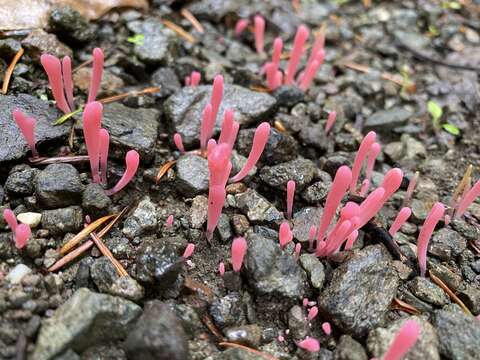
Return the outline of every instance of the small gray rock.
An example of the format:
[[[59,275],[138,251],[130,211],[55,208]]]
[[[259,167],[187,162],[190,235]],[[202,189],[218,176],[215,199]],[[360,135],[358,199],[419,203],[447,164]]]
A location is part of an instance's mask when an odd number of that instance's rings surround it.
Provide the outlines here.
[[[289,309],[288,314],[288,328],[292,337],[297,340],[303,339],[307,336],[309,329],[309,323],[304,310],[300,305],[296,305]]]
[[[110,287],[108,291],[111,295],[118,296],[125,298],[132,301],[137,302],[141,300],[145,296],[145,291],[143,287],[134,279],[128,276],[121,276],[123,277],[118,277]]]
[[[305,253],[300,256],[300,263],[302,267],[307,273],[309,275],[309,279],[313,287],[317,289],[322,289],[325,279],[325,269],[323,265],[315,254],[309,254]]]
[[[454,257],[456,257],[462,253],[466,249],[467,243],[466,239],[462,237],[459,233],[451,229],[447,228],[442,228],[434,234],[430,242],[428,251],[430,255],[436,256],[444,260],[450,260],[449,254]]]
[[[240,209],[248,218],[251,222],[258,223],[265,222],[270,223],[280,222],[283,218],[283,214],[278,211],[275,207],[262,196],[252,189],[248,189],[247,191],[236,195],[235,198],[236,203],[236,207]]]
[[[51,235],[59,235],[67,233],[75,233],[81,230],[83,226],[83,213],[81,208],[77,206],[70,206],[72,207],[63,208],[52,210],[46,210],[42,212],[42,227],[50,232]]]
[[[373,130],[381,132],[388,132],[395,128],[405,124],[407,121],[413,114],[409,111],[403,108],[397,107],[387,110],[382,110],[378,111],[367,119],[364,125],[364,130],[367,131]]]
[[[85,212],[91,216],[96,217],[102,216],[107,214],[108,210],[112,203],[111,199],[105,192],[101,185],[94,183],[90,183],[85,189],[82,195],[82,206]]]
[[[208,163],[206,159],[200,156],[187,154],[179,158],[176,164],[177,174],[176,183],[179,189],[184,195],[186,197],[192,197],[204,193],[208,190],[209,182],[209,176]]]
[[[458,291],[458,296],[472,312],[473,314],[478,315],[480,314],[480,289],[475,286],[466,284]]]
[[[37,169],[32,168],[27,165],[16,165],[11,171],[5,183],[5,191],[10,195],[18,197],[27,196],[32,195],[34,191],[35,186],[35,178],[40,171]]]
[[[434,284],[427,279],[426,278],[417,276],[407,284],[410,290],[414,295],[422,300],[434,305],[440,306],[444,305],[450,301],[447,296],[443,290],[435,284]]]
[[[189,222],[191,227],[195,229],[200,229],[207,220],[207,215],[208,201],[207,197],[198,195],[194,198],[190,209],[189,216]]]
[[[218,327],[222,329],[225,327],[244,324],[245,320],[245,314],[243,308],[243,303],[242,298],[240,294],[236,292],[232,292],[221,298],[215,298],[209,308],[209,312]]]
[[[68,47],[58,40],[57,36],[53,34],[50,34],[41,29],[35,29],[30,32],[30,34],[22,41],[22,45],[26,51],[35,61],[39,61],[42,54],[50,54],[55,56],[59,58],[63,58],[64,56],[68,56],[72,57],[72,50]]]
[[[125,221],[124,226],[122,231],[128,238],[132,239],[135,237],[142,235],[155,233],[158,224],[157,213],[157,208],[155,204],[151,201],[149,197],[145,197],[145,198],[141,200],[137,207],[131,216],[128,217]]]
[[[368,360],[368,357],[364,349],[361,344],[348,335],[342,335],[337,346],[333,352],[332,360]]]
[[[272,166],[264,166],[260,172],[260,178],[271,187],[278,188],[286,188],[287,182],[294,179],[297,189],[301,189],[311,182],[315,175],[316,167],[311,160],[299,158],[298,159],[288,162]]]
[[[309,242],[309,235],[310,227],[313,225],[317,227],[323,213],[323,209],[319,207],[320,208],[310,207],[305,207],[293,215],[293,235],[295,239],[301,242]]]
[[[224,331],[226,338],[231,342],[243,344],[250,347],[257,348],[260,344],[262,337],[262,330],[256,323],[251,325],[244,325],[242,326],[229,328]]]
[[[332,182],[331,176],[327,173],[323,171],[319,171],[319,174],[322,180],[314,183],[306,188],[301,194],[301,195],[307,202],[312,203],[318,203],[325,200],[331,188]]]
[[[160,92],[156,93],[155,96],[163,98],[169,96],[179,90],[182,86],[179,81],[175,73],[171,68],[165,67],[161,67],[155,71],[152,75],[151,80],[153,86],[160,87]]]
[[[100,292],[106,293],[110,289],[112,285],[119,277],[118,273],[113,265],[110,260],[105,257],[97,258],[90,267],[90,274],[94,283],[97,287]]]
[[[71,7],[67,6],[62,7],[56,7],[50,12],[49,19],[49,25],[52,32],[56,33],[61,37],[63,37],[70,41],[81,43],[91,40],[94,36],[94,31],[86,19],[77,11]]]

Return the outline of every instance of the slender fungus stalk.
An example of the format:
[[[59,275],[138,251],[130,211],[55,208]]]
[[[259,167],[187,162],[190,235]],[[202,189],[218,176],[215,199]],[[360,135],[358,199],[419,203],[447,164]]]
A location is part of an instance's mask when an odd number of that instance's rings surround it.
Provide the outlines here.
[[[292,84],[303,52],[303,48],[307,39],[309,35],[309,29],[304,25],[300,25],[295,36],[293,48],[291,54],[290,60],[287,67],[285,78],[285,84],[288,85]]]
[[[345,250],[351,250],[355,242],[358,237],[359,233],[358,230],[354,230],[347,238],[347,241],[345,245]]]
[[[202,114],[202,120],[200,134],[200,139],[201,149],[206,149],[206,146],[208,141],[211,137],[213,132],[214,124],[214,120],[215,120],[212,116],[212,104],[208,103],[205,107]]]
[[[100,157],[100,162],[101,182],[104,184],[108,183],[107,182],[107,164],[108,160],[109,148],[110,137],[108,131],[105,129],[100,129],[99,133],[100,141],[99,147]]]
[[[12,231],[13,234],[15,234],[16,227],[18,226],[18,222],[16,217],[14,213],[11,209],[6,208],[3,212],[3,214],[4,220],[5,220]]]
[[[218,267],[218,271],[221,277],[223,277],[225,273],[225,265],[223,261],[221,262],[220,262]]]
[[[245,164],[241,170],[235,176],[231,178],[231,182],[237,182],[241,180],[248,175],[248,174],[258,161],[267,143],[270,132],[270,125],[266,122],[262,122],[257,128],[255,132],[251,149],[249,155]]]
[[[188,243],[182,256],[183,259],[187,259],[193,254],[195,247],[196,246],[192,243]]]
[[[299,342],[297,342],[297,346],[300,348],[309,352],[318,352],[320,349],[320,345],[318,341],[318,340],[315,339],[310,337],[307,337],[307,338]]]
[[[301,249],[302,247],[300,243],[297,243],[295,246],[294,251],[296,260],[297,259],[301,256],[300,255]]]
[[[371,178],[375,163],[376,159],[378,156],[381,150],[381,145],[375,142],[371,146],[368,156],[367,163],[366,175],[366,179],[370,180]]]
[[[140,157],[137,151],[131,150],[127,152],[125,159],[126,165],[126,169],[123,175],[116,185],[111,189],[106,191],[107,195],[112,195],[118,192],[124,188],[133,178],[138,168],[140,160]]]
[[[322,49],[320,50],[319,50],[317,56],[316,54],[315,60],[308,64],[302,77],[300,81],[299,87],[302,91],[306,91],[310,86],[318,70],[323,63],[325,54],[323,49]]]
[[[264,43],[265,25],[265,21],[263,17],[259,15],[254,16],[254,26],[255,44],[256,52],[261,55],[264,51]]]
[[[35,132],[36,120],[32,117],[26,117],[20,110],[16,109],[12,111],[13,117],[16,122],[30,149],[34,158],[38,157],[38,153],[36,149]]]
[[[201,75],[200,72],[196,71],[192,71],[191,75],[190,76],[190,86],[195,87],[199,85],[201,79]]]
[[[246,29],[249,24],[249,21],[246,19],[239,19],[236,24],[235,29],[235,36],[238,37],[240,36],[242,32]]]
[[[167,217],[166,224],[165,223],[166,228],[171,228],[173,226],[174,218],[173,214],[172,214]]]
[[[70,109],[74,109],[74,99],[73,92],[74,88],[72,76],[72,72],[71,59],[69,56],[65,56],[62,60],[62,71],[64,87],[65,92],[67,101],[69,106],[70,106]]]
[[[175,133],[173,138],[174,142],[175,145],[182,155],[183,154],[185,153],[185,149],[183,143],[181,135],[179,133]]]
[[[296,184],[295,181],[291,180],[287,182],[287,218],[290,219],[291,219],[293,210],[293,203],[295,191]]]
[[[103,107],[100,102],[91,102],[86,105],[83,114],[83,129],[84,137],[90,162],[93,181],[96,183],[100,183],[99,170],[100,130]]]
[[[460,201],[457,210],[454,217],[458,217],[462,216],[467,209],[475,199],[480,193],[480,180],[475,183],[475,184],[463,197]]]
[[[244,258],[247,248],[247,244],[246,240],[242,237],[238,237],[233,240],[231,250],[231,260],[233,269],[235,272],[239,272],[242,266]]]
[[[389,230],[390,236],[394,237],[396,233],[405,223],[411,215],[412,212],[410,208],[406,207],[405,207],[400,210],[391,226]]]
[[[313,251],[313,243],[316,235],[317,229],[315,225],[311,225],[309,231],[309,238],[308,236],[309,242],[309,251]]]
[[[25,224],[20,224],[16,227],[15,232],[15,245],[18,249],[22,249],[27,243],[31,235],[31,230],[29,226]]]
[[[324,331],[325,335],[329,336],[331,333],[331,326],[329,322],[324,322],[322,325],[322,330]]]
[[[319,33],[315,36],[315,40],[308,60],[307,63],[306,68],[308,68],[315,59],[320,50],[324,50],[325,38],[325,26],[322,25],[322,27]]]
[[[443,204],[437,201],[433,206],[424,223],[420,231],[417,241],[417,256],[420,270],[420,274],[422,277],[425,276],[426,268],[426,260],[428,245],[431,236],[439,220],[443,217],[445,209]]]
[[[103,51],[99,48],[95,48],[93,51],[93,66],[91,79],[88,97],[87,103],[95,101],[97,95],[100,88],[103,72],[104,60],[104,56]]]
[[[54,56],[47,54],[43,54],[40,59],[46,73],[48,77],[50,87],[57,106],[60,110],[66,114],[72,112],[66,100],[63,87],[64,85],[62,76],[62,72],[60,60]]]
[[[281,56],[283,46],[283,42],[281,38],[277,37],[274,41],[273,46],[272,60],[271,62],[274,66],[274,74],[279,69]]]
[[[357,183],[363,163],[366,158],[371,147],[376,139],[376,132],[371,131],[364,137],[357,152],[353,165],[352,170],[352,178],[350,186],[350,194],[356,194],[356,187]]]
[[[420,334],[421,330],[420,326],[413,320],[407,320],[405,322],[397,333],[387,352],[383,355],[382,360],[400,360],[404,358],[404,357],[415,344]]]
[[[283,249],[287,244],[293,240],[293,234],[290,228],[289,223],[285,221],[280,225],[279,232],[279,239],[280,247]]]
[[[222,75],[216,75],[214,79],[212,90],[211,100],[210,101],[212,109],[211,112],[211,122],[210,122],[213,132],[213,128],[215,124],[220,104],[222,100],[224,84]]]
[[[403,172],[398,168],[394,168],[390,170],[389,170],[385,175],[381,185],[379,186],[385,189],[385,193],[383,201],[385,201],[389,198],[397,191],[401,184],[403,179]]]
[[[405,207],[409,205],[413,195],[413,193],[419,177],[419,172],[417,171],[412,178],[409,183],[403,202],[402,206]]]
[[[310,321],[314,320],[315,318],[318,314],[318,308],[317,306],[313,306],[313,307],[309,309],[307,318],[308,318],[309,322]]]
[[[337,115],[336,111],[331,111],[328,116],[325,128],[325,134],[328,134],[336,121]]]

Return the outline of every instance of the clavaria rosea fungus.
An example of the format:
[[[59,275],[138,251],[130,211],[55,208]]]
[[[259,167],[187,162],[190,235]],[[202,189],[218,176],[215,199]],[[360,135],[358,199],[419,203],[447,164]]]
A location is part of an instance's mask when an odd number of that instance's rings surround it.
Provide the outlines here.
[[[380,144],[375,142],[371,145],[370,150],[368,155],[366,173],[365,177],[370,181],[373,171],[376,159],[378,156],[381,150],[381,148]]]
[[[285,75],[285,84],[288,85],[292,84],[297,71],[297,68],[300,62],[301,57],[303,53],[304,46],[309,36],[309,32],[308,28],[304,25],[300,25],[296,33],[294,40],[293,48],[291,52],[290,60],[287,66],[287,69]]]
[[[221,277],[223,277],[225,273],[225,265],[223,261],[221,262],[220,262],[218,267],[218,271]]]
[[[331,111],[328,116],[325,127],[325,134],[328,134],[331,129],[333,126],[337,118],[337,114],[336,111]]]
[[[236,24],[235,27],[235,36],[239,37],[242,33],[248,26],[249,24],[249,20],[245,19],[239,19]]]
[[[291,219],[293,210],[293,203],[295,191],[296,184],[295,181],[291,180],[287,182],[287,218],[290,219]]]
[[[350,187],[350,192],[352,195],[356,194],[356,190],[357,184],[362,166],[369,153],[371,146],[375,143],[376,137],[376,132],[371,131],[364,137],[356,154],[352,168],[352,177]]]
[[[210,135],[213,131],[213,127],[214,127],[218,112],[223,96],[224,82],[222,75],[216,75],[214,79],[212,89],[212,93],[210,103],[212,107],[210,125],[212,128],[210,131]]]
[[[283,42],[281,38],[277,37],[274,41],[273,45],[272,60],[271,62],[265,65],[265,70],[267,78],[267,86],[272,90],[280,86],[282,82],[282,74],[279,70],[282,49],[283,47]]]
[[[106,129],[100,129],[99,134],[99,142],[100,140],[99,149],[100,164],[101,182],[104,184],[108,183],[107,182],[107,166],[109,150],[110,135]]]
[[[192,73],[188,76],[185,79],[185,86],[188,86],[195,87],[199,85],[201,79],[201,75],[200,72],[196,71],[192,71]]]
[[[309,337],[308,337],[303,340],[296,343],[298,347],[309,352],[318,352],[320,349],[320,345],[317,339]]]
[[[466,193],[464,190],[464,194],[459,203],[457,209],[455,213],[455,217],[459,217],[462,216],[467,209],[480,194],[480,180],[478,180],[471,189],[469,189]]]
[[[182,138],[180,134],[179,133],[175,133],[173,137],[173,140],[175,145],[181,154],[185,153],[185,149],[184,147]]]
[[[202,115],[202,119],[200,133],[200,145],[202,150],[205,150],[208,141],[212,135],[213,132],[214,124],[215,119],[212,119],[212,107],[211,103],[208,103],[204,109]]]
[[[331,333],[331,326],[329,322],[325,322],[321,325],[323,332],[324,330],[325,335],[329,336]]]
[[[325,55],[323,49],[320,49],[316,55],[315,59],[311,63],[307,65],[304,72],[299,79],[300,81],[298,86],[302,91],[306,91],[310,86],[318,70],[323,63]]]
[[[411,200],[413,195],[413,193],[419,177],[419,172],[417,171],[411,179],[407,188],[403,202],[403,207],[409,206]]]
[[[290,242],[293,240],[293,234],[290,228],[289,223],[285,221],[280,225],[279,232],[279,239],[280,247],[283,248]]]
[[[166,224],[165,224],[167,228],[171,228],[173,225],[174,218],[173,214],[172,214],[167,217]]]
[[[265,25],[265,21],[263,17],[259,15],[254,16],[254,30],[255,44],[256,52],[261,55],[264,51],[264,43]]]
[[[247,244],[246,240],[242,237],[238,237],[233,240],[231,250],[231,261],[233,269],[235,272],[239,272],[242,266],[245,254],[246,254],[247,248]]]
[[[15,233],[16,227],[18,226],[18,222],[16,217],[14,213],[11,209],[6,208],[3,212],[3,217],[6,222],[12,231],[13,236]]]
[[[43,54],[40,59],[48,78],[50,87],[57,106],[60,110],[66,114],[71,112],[74,106],[72,71],[71,60],[68,56],[64,57],[62,62],[54,56],[49,54]],[[100,87],[103,72],[104,57],[103,52],[100,48],[95,48],[93,51],[93,58],[92,73],[88,97],[87,103],[94,102]]]
[[[193,254],[195,247],[196,246],[192,243],[188,243],[182,256],[183,259],[187,259]]]
[[[13,117],[16,122],[30,149],[34,158],[38,157],[38,153],[36,149],[35,132],[36,120],[32,117],[27,117],[24,113],[17,109],[12,112]]]
[[[307,317],[309,321],[311,321],[315,319],[318,314],[318,308],[317,306],[313,306],[308,310],[308,314]]]
[[[415,344],[420,334],[421,330],[420,326],[413,320],[407,320],[396,334],[394,339],[386,353],[383,355],[382,360],[401,360]]]
[[[445,208],[443,204],[437,201],[433,206],[430,212],[425,220],[423,225],[420,231],[417,241],[417,255],[420,271],[420,276],[425,276],[426,268],[426,261],[428,245],[431,236],[437,224],[444,215]]]
[[[120,180],[118,182],[112,189],[105,191],[109,195],[113,195],[121,190],[131,181],[135,174],[138,168],[140,161],[140,157],[137,151],[131,150],[127,152],[125,159],[126,169]]]
[[[26,224],[20,224],[16,227],[15,232],[15,246],[19,249],[21,249],[26,246],[27,243],[31,235],[31,231],[30,227]]]
[[[301,250],[302,248],[301,243],[298,243],[296,244],[295,245],[294,251],[295,257],[297,260],[300,256]]]
[[[260,158],[267,143],[270,132],[270,125],[266,122],[262,122],[257,128],[255,132],[251,149],[246,162],[241,170],[235,176],[230,179],[231,182],[237,182],[241,180],[248,175]]]
[[[347,238],[347,240],[345,246],[345,250],[351,250],[355,242],[358,237],[359,233],[358,230],[354,230]]]
[[[310,227],[308,236],[309,246],[308,250],[311,251],[313,251],[314,242],[317,231],[317,227],[315,225],[311,225]]]
[[[87,104],[83,113],[83,132],[90,164],[93,181],[96,183],[100,183],[99,169],[100,149],[100,132],[103,107],[101,103],[97,102],[92,102]]]
[[[392,237],[395,236],[396,232],[400,229],[403,224],[405,224],[408,219],[411,215],[412,211],[409,207],[403,207],[399,212],[396,217],[389,230],[389,232]]]

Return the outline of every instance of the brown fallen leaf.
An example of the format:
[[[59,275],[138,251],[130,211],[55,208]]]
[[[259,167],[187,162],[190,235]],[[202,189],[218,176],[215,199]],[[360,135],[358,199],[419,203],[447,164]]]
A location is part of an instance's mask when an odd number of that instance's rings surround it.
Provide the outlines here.
[[[61,6],[68,5],[75,9],[88,19],[91,20],[98,19],[112,9],[120,7],[130,7],[147,10],[148,8],[148,0],[14,0],[0,0],[0,30],[17,30],[26,29],[43,28],[47,25],[48,19],[48,14],[53,8]]]

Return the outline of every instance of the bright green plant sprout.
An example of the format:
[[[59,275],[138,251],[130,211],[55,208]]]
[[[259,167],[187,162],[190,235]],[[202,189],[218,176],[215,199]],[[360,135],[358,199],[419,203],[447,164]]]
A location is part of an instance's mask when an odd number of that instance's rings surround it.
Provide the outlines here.
[[[448,123],[442,125],[442,128],[449,133],[455,136],[458,136],[460,133],[460,131],[455,125]]]
[[[127,38],[127,41],[136,45],[140,45],[140,46],[144,45],[144,35],[142,34],[134,34],[136,35]]]
[[[433,120],[433,124],[436,129],[440,129],[440,125],[439,121],[443,114],[443,110],[442,110],[441,106],[431,99],[427,104],[427,109],[431,116]]]

